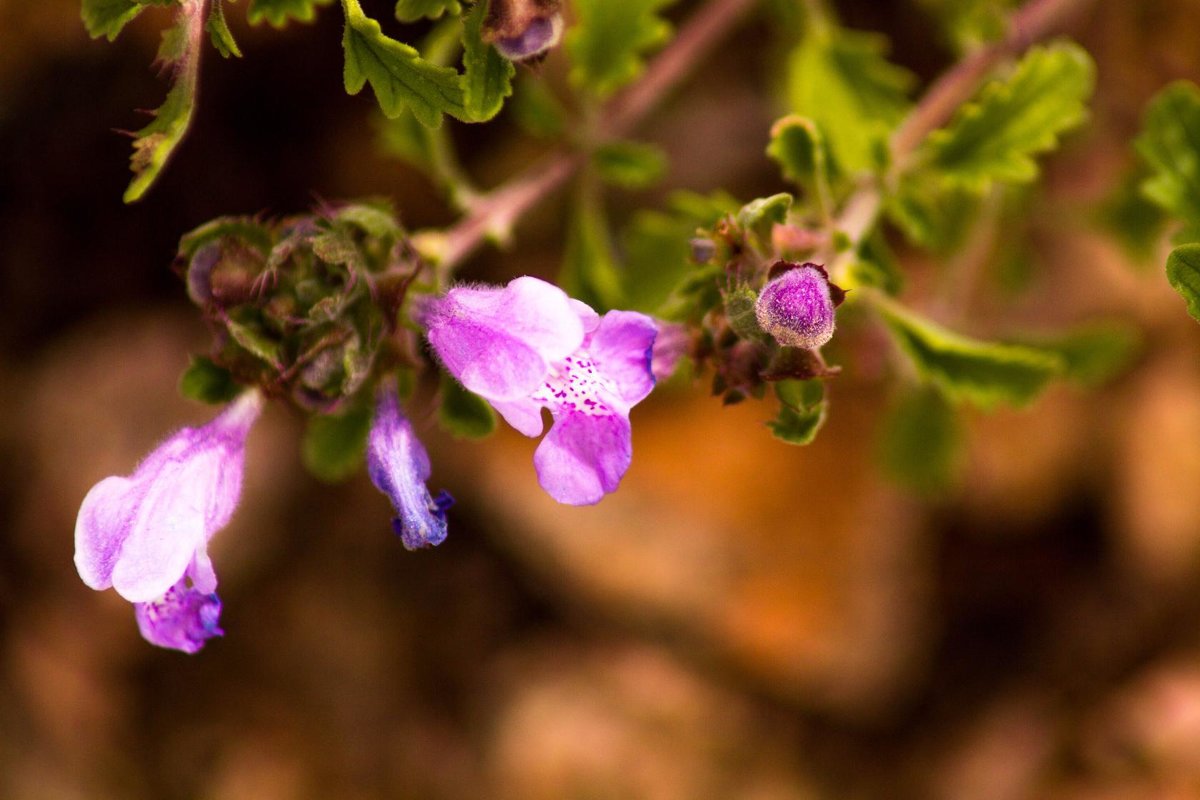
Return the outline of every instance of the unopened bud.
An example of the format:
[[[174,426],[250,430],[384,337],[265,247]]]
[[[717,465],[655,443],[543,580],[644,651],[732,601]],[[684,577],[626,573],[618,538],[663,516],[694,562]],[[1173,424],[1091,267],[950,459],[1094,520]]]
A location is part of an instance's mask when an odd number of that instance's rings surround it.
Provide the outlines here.
[[[835,293],[839,299],[843,292],[831,285],[823,268],[810,263],[795,267],[784,263],[785,270],[770,280],[759,295],[755,308],[758,324],[782,345],[809,349],[822,346],[831,339],[835,326]]]

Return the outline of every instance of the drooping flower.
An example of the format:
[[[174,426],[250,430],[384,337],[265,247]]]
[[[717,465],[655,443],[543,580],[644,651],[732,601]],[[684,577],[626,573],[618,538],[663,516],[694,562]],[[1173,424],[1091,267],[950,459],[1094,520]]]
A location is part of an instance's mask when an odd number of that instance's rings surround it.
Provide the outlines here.
[[[534,461],[540,484],[557,501],[573,505],[593,504],[615,489],[631,462],[632,450],[629,411],[652,391],[655,380],[650,363],[658,327],[654,320],[637,312],[611,311],[601,317],[587,305],[569,298],[560,288],[535,278],[519,277],[504,287],[457,287],[426,305],[422,313],[430,342],[445,366],[466,388],[485,398],[515,430],[534,438],[543,432],[541,408],[549,409],[555,422],[535,452]]]
[[[111,476],[94,485],[82,502],[75,527],[75,564],[84,583],[97,591],[111,587],[134,605],[141,634],[153,644],[192,653],[198,651],[209,637],[223,634],[217,626],[221,603],[215,594],[217,579],[207,552],[208,540],[229,521],[240,497],[247,434],[262,409],[263,399],[257,391],[246,392],[211,422],[198,428],[184,428],[163,441],[129,477]]]
[[[438,545],[445,540],[447,533],[446,510],[453,504],[453,498],[444,490],[434,499],[425,485],[432,471],[427,452],[413,432],[411,424],[401,411],[395,388],[382,386],[378,393],[375,413],[368,439],[367,456],[368,473],[375,486],[389,497],[397,513],[392,526],[405,547],[412,550]]]
[[[776,273],[781,267],[785,270],[769,281],[758,296],[755,311],[759,325],[782,345],[809,349],[822,346],[832,338],[835,325],[835,308],[842,296],[842,290],[830,284],[825,270],[818,265],[809,263],[798,265],[780,261],[771,271]]]

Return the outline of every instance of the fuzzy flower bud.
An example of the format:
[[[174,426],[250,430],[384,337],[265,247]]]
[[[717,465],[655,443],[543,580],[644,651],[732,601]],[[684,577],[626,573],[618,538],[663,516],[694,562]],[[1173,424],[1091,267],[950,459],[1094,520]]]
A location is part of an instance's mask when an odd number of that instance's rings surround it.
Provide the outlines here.
[[[780,345],[810,349],[822,346],[832,338],[835,326],[835,309],[843,294],[842,290],[830,284],[825,269],[810,262],[797,267],[782,262],[772,269],[773,273],[781,266],[786,270],[769,280],[759,295],[755,308],[756,317],[761,328],[772,336]]]

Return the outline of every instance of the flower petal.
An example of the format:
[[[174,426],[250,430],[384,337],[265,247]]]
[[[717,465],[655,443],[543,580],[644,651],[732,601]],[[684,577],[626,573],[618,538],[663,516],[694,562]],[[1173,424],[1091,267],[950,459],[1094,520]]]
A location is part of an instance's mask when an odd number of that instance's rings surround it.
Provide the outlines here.
[[[221,602],[216,594],[202,592],[193,587],[188,588],[182,580],[164,592],[163,596],[149,602],[135,603],[135,615],[141,635],[152,644],[193,654],[200,650],[207,639],[224,634],[218,625],[221,608]]]
[[[630,424],[627,417],[618,414],[596,416],[580,412],[568,412],[558,418],[535,452],[534,461],[540,484],[545,491],[558,502],[571,505],[595,504],[607,493],[615,490],[631,462],[632,452]]]
[[[601,320],[599,325],[586,342],[585,347],[602,373],[615,384],[617,393],[630,407],[645,398],[654,387],[655,379],[651,367],[653,347],[658,330],[656,322],[644,314],[626,311],[609,311]]]
[[[126,477],[110,476],[96,484],[85,497],[78,513],[75,530],[75,564],[82,581],[91,588],[101,591],[112,586],[112,573],[136,511],[146,487]]]
[[[521,398],[513,401],[491,401],[492,407],[516,430],[526,436],[537,437],[543,432],[544,425],[541,413],[542,405],[529,398]]]

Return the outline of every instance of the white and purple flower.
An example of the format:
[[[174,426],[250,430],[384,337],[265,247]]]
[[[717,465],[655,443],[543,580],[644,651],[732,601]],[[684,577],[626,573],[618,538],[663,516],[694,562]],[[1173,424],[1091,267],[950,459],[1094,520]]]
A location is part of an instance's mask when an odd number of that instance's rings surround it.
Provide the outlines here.
[[[215,593],[218,582],[206,549],[210,538],[228,523],[239,501],[247,436],[264,403],[258,391],[244,393],[217,417],[203,427],[182,429],[160,444],[129,477],[111,476],[97,483],[83,499],[75,527],[75,564],[84,583],[97,591],[111,587],[133,604],[141,634],[153,644],[194,654],[211,636],[223,635],[218,625],[221,604]]]
[[[542,408],[550,409],[554,425],[534,453],[534,462],[541,486],[558,502],[574,505],[592,504],[616,489],[632,458],[631,430],[628,416],[631,408],[647,396],[656,382],[650,365],[658,326],[653,319],[637,312],[611,311],[602,317],[552,284],[529,276],[516,278],[504,287],[454,287],[442,298],[428,301],[421,314],[431,344],[446,368],[469,390],[485,398],[514,429],[533,438],[543,433]]]
[[[407,549],[414,550],[438,545],[445,540],[447,533],[446,511],[454,501],[444,490],[434,499],[425,484],[432,472],[428,454],[413,432],[411,424],[401,411],[395,388],[382,386],[378,392],[375,413],[368,439],[367,454],[368,473],[375,486],[389,497],[397,513],[392,526]]]

